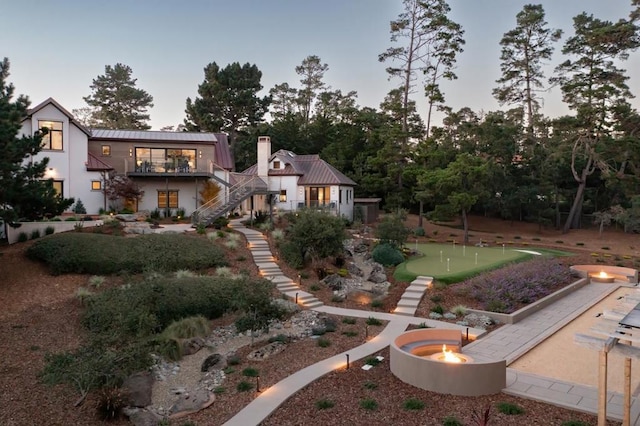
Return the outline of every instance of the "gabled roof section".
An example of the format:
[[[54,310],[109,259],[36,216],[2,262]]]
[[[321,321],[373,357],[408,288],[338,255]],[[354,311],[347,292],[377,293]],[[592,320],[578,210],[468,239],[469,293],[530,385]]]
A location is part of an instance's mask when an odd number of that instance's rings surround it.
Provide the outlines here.
[[[93,153],[88,153],[88,160],[86,163],[86,167],[87,171],[108,171],[114,169],[112,166],[96,157]]]
[[[215,147],[215,158],[218,165],[224,169],[229,170],[234,170],[235,164],[230,148],[227,135],[223,133],[215,133],[217,140]]]
[[[72,123],[88,136],[91,136],[91,131],[78,122],[76,120],[72,114],[56,101],[50,97],[44,101],[34,107],[27,110],[27,116],[23,121],[28,118],[29,118],[35,113],[47,106],[51,104],[68,117],[70,122]]]
[[[337,185],[356,186],[357,184],[334,167],[319,157],[319,155],[297,155],[290,151],[280,150],[270,156],[269,163],[276,158],[286,164],[283,169],[269,169],[269,176],[291,176],[295,175],[300,176],[297,184],[304,185]],[[257,164],[255,164],[242,172],[244,174],[253,175],[257,174]]]

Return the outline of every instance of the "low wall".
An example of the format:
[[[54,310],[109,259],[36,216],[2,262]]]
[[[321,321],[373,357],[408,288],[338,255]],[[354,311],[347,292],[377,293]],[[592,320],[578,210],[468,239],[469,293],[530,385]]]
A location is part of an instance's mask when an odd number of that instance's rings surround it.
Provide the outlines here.
[[[574,265],[570,267],[572,272],[583,278],[589,278],[589,274],[596,274],[603,271],[619,280],[634,284],[639,284],[639,274],[637,269],[625,267],[604,265]]]
[[[548,306],[572,292],[584,286],[590,282],[587,278],[581,278],[573,283],[543,298],[520,309],[510,314],[499,313],[473,309],[468,309],[467,312],[487,316],[500,323],[509,324],[514,324],[543,308]]]
[[[80,223],[84,227],[91,227],[104,224],[102,220],[94,220],[90,221],[58,221],[36,222],[19,222],[20,227],[16,228],[7,225],[7,238],[9,245],[17,242],[20,234],[25,233],[30,240],[32,232],[39,231],[41,237],[46,235],[45,234],[46,229],[50,227],[54,229],[54,233],[65,232],[70,231],[75,229],[76,224]]]
[[[461,339],[460,331],[450,330],[445,336],[440,329],[420,329],[403,333],[390,344],[390,368],[393,374],[404,382],[419,388],[439,393],[466,396],[477,396],[495,394],[501,392],[506,386],[506,361],[484,362],[448,363],[414,355],[400,347],[423,341],[426,344],[433,344],[443,339],[448,340],[455,338],[454,333]]]

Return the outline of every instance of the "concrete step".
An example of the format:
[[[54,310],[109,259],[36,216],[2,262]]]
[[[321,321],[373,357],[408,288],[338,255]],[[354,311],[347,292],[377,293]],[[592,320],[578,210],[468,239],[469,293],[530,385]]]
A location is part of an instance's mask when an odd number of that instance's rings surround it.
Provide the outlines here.
[[[261,270],[259,273],[265,278],[269,278],[269,277],[282,275],[282,271],[278,269],[279,270]]]
[[[303,304],[304,307],[310,309],[311,309],[325,305],[321,301],[316,299],[316,301],[312,303],[307,303]]]
[[[410,292],[404,291],[406,292],[402,295],[401,300],[404,299],[408,299],[415,300],[419,303],[422,298],[425,294],[421,292]]]
[[[398,307],[392,312],[393,314],[409,316],[414,316],[415,312],[415,310],[414,308],[402,307]]]
[[[418,301],[414,299],[405,299],[404,297],[399,300],[399,301],[397,305],[399,307],[408,307],[417,308],[419,301]]]
[[[281,276],[272,276],[270,279],[271,281],[277,285],[282,284],[294,284],[294,282],[289,278],[283,275],[279,275]]]
[[[427,285],[421,284],[411,284],[404,290],[407,291],[418,291],[423,292],[427,291],[428,288]]]
[[[422,284],[427,285],[433,282],[433,278],[431,277],[423,277],[421,276],[412,281],[411,284]]]
[[[280,284],[282,285],[277,285],[277,290],[282,291],[280,292],[299,291],[300,289],[297,285],[291,284]]]

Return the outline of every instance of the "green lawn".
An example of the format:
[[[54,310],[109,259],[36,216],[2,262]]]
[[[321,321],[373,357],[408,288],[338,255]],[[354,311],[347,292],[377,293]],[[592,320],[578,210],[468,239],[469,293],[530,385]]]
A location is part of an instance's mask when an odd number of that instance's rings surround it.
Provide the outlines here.
[[[427,244],[408,244],[411,249],[415,248],[423,255],[414,257],[398,266],[394,275],[396,279],[404,281],[412,281],[418,275],[431,276],[440,281],[451,283],[459,281],[483,271],[497,268],[505,264],[528,259],[535,255],[522,252],[513,247],[486,247],[464,246],[460,244],[441,244],[429,243]],[[539,252],[543,250],[528,247],[520,249]]]

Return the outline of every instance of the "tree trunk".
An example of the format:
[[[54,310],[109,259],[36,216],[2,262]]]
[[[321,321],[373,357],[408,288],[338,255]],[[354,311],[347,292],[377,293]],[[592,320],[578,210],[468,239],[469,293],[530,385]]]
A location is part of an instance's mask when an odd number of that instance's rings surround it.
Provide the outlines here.
[[[463,225],[464,233],[463,241],[466,245],[467,244],[469,240],[468,224],[468,220],[467,216],[466,211],[467,210],[463,209],[461,211]]]
[[[419,210],[418,227],[420,227],[420,229],[423,225],[423,208],[424,206],[423,201],[420,201],[419,204]]]
[[[566,221],[563,228],[562,232],[567,233],[575,224],[574,220],[575,220],[576,215],[580,215],[582,203],[586,186],[586,175],[583,180],[579,184],[573,203]],[[586,172],[586,168],[583,172],[583,176]]]

